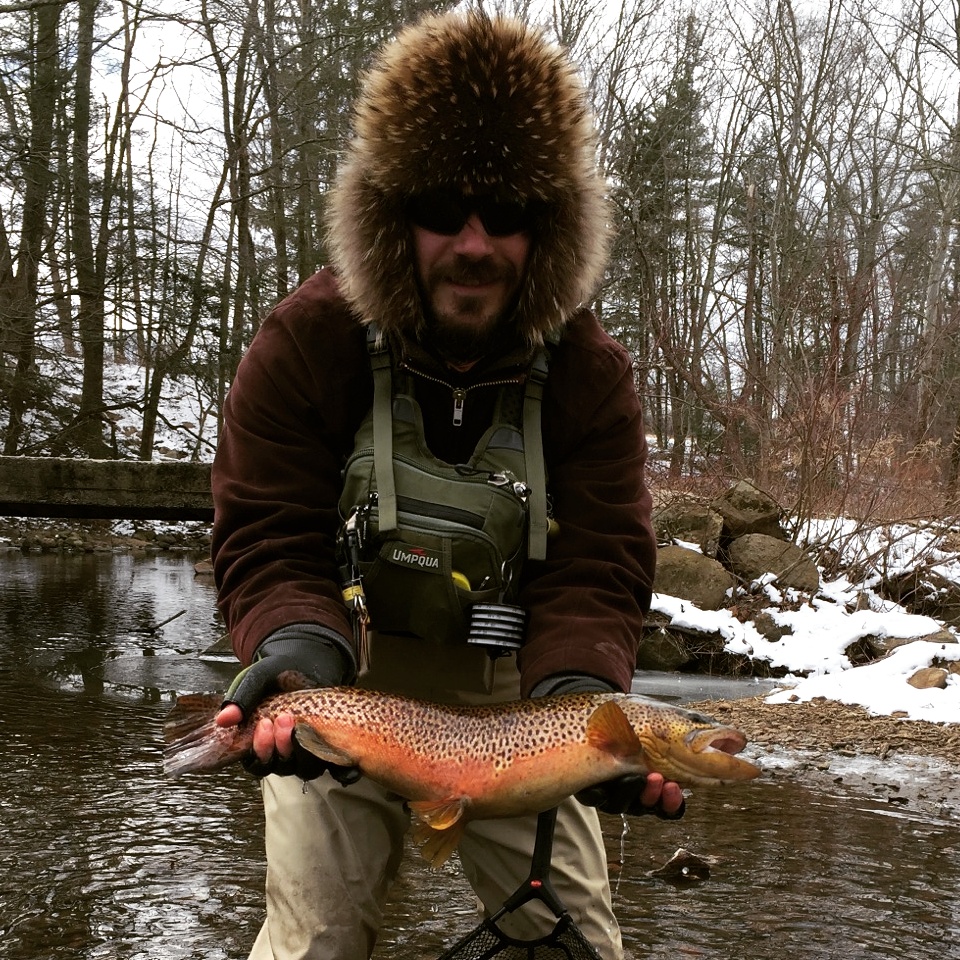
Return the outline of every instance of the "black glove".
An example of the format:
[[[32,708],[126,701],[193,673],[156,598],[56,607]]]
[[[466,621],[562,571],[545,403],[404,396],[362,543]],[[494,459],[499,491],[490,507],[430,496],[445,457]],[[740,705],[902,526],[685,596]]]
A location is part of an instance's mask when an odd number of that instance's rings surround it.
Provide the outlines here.
[[[627,774],[586,788],[575,795],[577,800],[585,805],[593,806],[607,814],[653,815],[666,820],[679,820],[685,814],[685,800],[674,814],[668,814],[660,806],[650,807],[639,802],[647,781],[646,774]],[[591,692],[615,692],[615,688],[599,678],[584,674],[559,674],[547,678],[535,686],[531,696],[539,696]]]
[[[253,663],[238,674],[224,697],[224,704],[233,703],[240,707],[245,717],[249,717],[265,696],[280,689],[279,676],[289,672],[301,675],[304,688],[332,686],[352,682],[355,674],[349,644],[335,632],[313,624],[296,624],[282,628],[269,636],[258,648]],[[342,784],[354,783],[361,774],[357,767],[346,767],[328,763],[301,747],[294,736],[294,749],[290,757],[282,757],[276,752],[266,764],[253,755],[243,761],[246,771],[259,778],[272,774],[287,776],[294,775],[303,780],[313,780],[327,770]]]
[[[645,774],[627,774],[586,788],[575,795],[577,800],[586,806],[593,806],[607,814],[627,814],[633,816],[652,814],[663,820],[677,820],[683,817],[685,810],[685,800],[681,800],[681,805],[676,812],[669,814],[659,806],[650,807],[641,803],[640,798],[646,784],[647,778]]]

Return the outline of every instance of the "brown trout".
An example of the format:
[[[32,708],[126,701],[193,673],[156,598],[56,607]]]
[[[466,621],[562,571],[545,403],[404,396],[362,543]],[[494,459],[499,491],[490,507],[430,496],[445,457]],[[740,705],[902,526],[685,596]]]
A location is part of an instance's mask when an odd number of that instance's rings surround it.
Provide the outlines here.
[[[441,705],[353,687],[333,687],[276,694],[265,699],[248,719],[235,727],[219,727],[212,721],[221,704],[220,696],[194,695],[179,698],[165,725],[164,771],[172,775],[223,768],[251,753],[254,726],[260,719],[293,713],[297,739],[303,747],[327,762],[355,767],[401,797],[428,828],[423,853],[435,866],[443,862],[457,845],[466,821],[543,812],[584,788],[624,774],[658,772],[682,785],[718,784],[755,778],[761,771],[751,763],[735,755],[747,745],[745,735],[706,716],[633,694],[605,693],[573,694],[479,706]]]

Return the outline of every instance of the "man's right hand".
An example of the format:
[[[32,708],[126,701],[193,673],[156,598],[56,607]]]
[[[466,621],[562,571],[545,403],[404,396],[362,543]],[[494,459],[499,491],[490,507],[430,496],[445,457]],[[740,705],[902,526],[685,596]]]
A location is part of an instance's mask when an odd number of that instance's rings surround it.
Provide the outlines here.
[[[295,741],[293,737],[294,719],[292,714],[280,714],[275,721],[265,718],[258,723],[254,731],[253,746],[255,755],[262,764],[267,765],[275,752],[283,758],[289,758],[293,753]],[[243,721],[243,713],[237,705],[230,703],[223,707],[216,717],[215,722],[220,726],[234,726]]]
[[[305,624],[285,627],[268,637],[258,649],[254,662],[237,675],[225,696],[222,708],[215,718],[219,726],[236,725],[253,712],[264,697],[280,689],[280,675],[286,674],[284,688],[289,691],[291,678],[298,678],[304,689],[336,685],[351,681],[353,672],[346,662],[346,642],[320,627]],[[359,769],[329,764],[299,746],[294,735],[294,716],[282,713],[273,720],[262,718],[254,729],[253,756],[243,763],[248,772],[258,777],[274,774],[283,776],[294,775],[304,780],[314,779],[327,770],[341,783],[351,783],[360,777]]]

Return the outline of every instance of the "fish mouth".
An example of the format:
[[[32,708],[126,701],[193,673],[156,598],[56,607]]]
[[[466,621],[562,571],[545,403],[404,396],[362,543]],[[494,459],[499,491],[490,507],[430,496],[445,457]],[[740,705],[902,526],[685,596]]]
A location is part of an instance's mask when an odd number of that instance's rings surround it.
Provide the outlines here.
[[[747,745],[746,737],[736,728],[716,727],[708,729],[695,729],[674,741],[661,743],[648,749],[649,757],[655,760],[653,767],[666,777],[684,785],[717,785],[754,779],[760,775],[760,769],[753,763],[736,755]]]
[[[738,730],[731,728],[721,728],[709,730],[695,730],[690,732],[685,739],[687,747],[697,753],[719,752],[731,756],[739,753],[745,748],[747,740],[744,734]]]

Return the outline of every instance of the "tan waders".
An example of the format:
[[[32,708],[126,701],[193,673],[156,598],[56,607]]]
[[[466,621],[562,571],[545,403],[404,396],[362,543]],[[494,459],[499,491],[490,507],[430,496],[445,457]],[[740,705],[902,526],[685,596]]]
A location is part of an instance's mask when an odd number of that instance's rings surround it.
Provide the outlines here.
[[[267,916],[249,960],[367,960],[373,950],[390,884],[398,873],[409,816],[400,800],[366,778],[345,788],[327,774],[305,784],[295,777],[267,777],[262,784],[266,821],[267,880],[266,893]],[[374,638],[373,665],[361,685],[444,702],[481,703],[518,698],[519,676],[512,658],[493,662],[480,650],[392,638]],[[611,909],[606,860],[597,812],[570,799],[559,807],[551,865],[551,883],[574,921],[605,960],[619,960],[623,956],[618,925]],[[489,914],[494,913],[529,875],[538,817],[528,817],[470,822],[458,850],[465,875]],[[557,919],[546,906],[534,900],[499,923],[505,934],[521,939],[535,939],[552,932]]]

